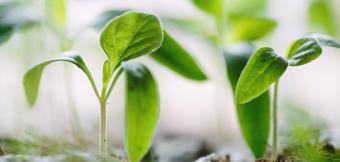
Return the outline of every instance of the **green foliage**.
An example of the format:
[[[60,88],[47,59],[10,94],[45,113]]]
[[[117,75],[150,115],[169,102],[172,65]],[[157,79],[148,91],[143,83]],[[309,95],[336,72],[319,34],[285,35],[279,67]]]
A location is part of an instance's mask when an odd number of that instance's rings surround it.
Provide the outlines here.
[[[227,6],[227,11],[230,13],[241,15],[250,15],[254,16],[255,15],[257,16],[263,14],[266,9],[268,0],[226,0]]]
[[[322,49],[316,39],[312,38],[302,38],[293,42],[292,44],[288,50],[287,56],[289,65],[292,66],[297,66],[301,65],[306,64],[312,61],[320,56],[322,52]]]
[[[153,77],[151,73],[144,65],[140,64],[128,65],[130,64],[124,64],[123,67],[126,74],[126,111],[125,116],[126,131],[125,135],[127,151],[129,158],[131,162],[139,162],[142,158],[148,151],[151,145],[152,141],[159,118],[159,108],[160,104],[159,99],[159,94],[157,84]]]
[[[338,32],[337,29],[337,17],[335,13],[332,5],[333,5],[331,0],[311,0],[309,7],[309,13],[308,15],[310,24],[315,27],[321,29],[328,34],[335,36]]]
[[[0,44],[4,43],[5,42],[11,37],[14,32],[22,30],[30,27],[39,22],[40,20],[36,13],[30,8],[27,6],[22,5],[18,3],[12,2],[9,2],[5,3],[1,3],[0,6]]]
[[[263,47],[256,50],[249,60],[247,64],[242,72],[239,80],[236,87],[236,99],[237,103],[242,104],[248,102],[257,97],[267,90],[270,86],[274,82],[278,81],[281,76],[285,71],[288,65],[287,61],[283,58],[279,56],[275,53],[273,49],[267,47]]]
[[[216,20],[221,20],[223,18],[224,14],[224,0],[192,0],[192,1],[196,6],[196,7],[205,12],[215,17]]]
[[[32,106],[34,105],[36,101],[40,83],[42,73],[45,67],[50,64],[56,62],[62,61],[71,63],[75,65],[83,71],[86,75],[92,84],[94,85],[94,81],[90,72],[83,60],[77,53],[73,51],[62,54],[60,57],[43,62],[35,66],[25,73],[23,83],[25,90],[27,99],[30,105]]]
[[[164,30],[164,39],[161,47],[150,56],[163,65],[187,78],[195,80],[206,80],[207,78],[192,56],[178,43]],[[126,10],[109,10],[101,14],[101,16],[97,18],[93,25],[97,29],[101,30],[110,19],[115,18],[120,15]]]
[[[190,79],[199,80],[206,80],[207,78],[208,77],[204,74],[199,66],[195,61],[193,57],[183,48],[166,32],[164,32],[164,36],[163,45],[156,51],[151,55],[152,57],[153,58],[162,64],[168,67],[174,71]]]
[[[163,37],[161,24],[156,16],[149,14],[135,12],[127,12],[115,18],[109,22],[101,33],[100,40],[101,47],[102,47],[109,59],[114,68],[119,65],[122,61],[126,61],[152,52],[159,48],[161,45]]]
[[[100,152],[105,154],[107,143],[106,136],[107,132],[106,107],[107,101],[117,80],[123,72],[122,67],[126,72],[126,102],[126,139],[128,155],[132,162],[139,162],[147,152],[152,142],[152,139],[158,122],[159,114],[159,96],[156,82],[147,68],[140,64],[133,65],[127,64],[121,67],[123,61],[127,61],[140,56],[154,52],[162,44],[163,34],[159,19],[153,15],[137,12],[127,12],[113,19],[106,25],[101,34],[100,41],[102,47],[109,59],[103,63],[102,72],[102,90],[100,95],[89,70],[81,57],[74,52],[65,53],[61,57],[43,62],[33,67],[25,74],[23,82],[28,102],[32,106],[36,101],[42,73],[45,67],[50,64],[55,62],[62,61],[68,62],[73,64],[80,68],[87,76],[90,82],[100,104],[101,112],[101,135]],[[118,68],[120,68],[118,72],[114,73]]]
[[[237,16],[230,16],[229,21],[230,26],[228,27],[230,28],[228,32],[228,40],[232,42],[243,41],[252,41],[257,40],[267,35],[272,31],[274,30],[277,25],[276,21],[273,20],[268,18],[260,17]]]
[[[250,149],[255,157],[258,158],[263,157],[266,151],[270,130],[270,98],[269,93],[267,90],[265,93],[245,104],[236,104],[236,109],[238,117],[239,124],[244,138]],[[224,54],[226,62],[229,81],[230,81],[234,94],[236,88],[237,82],[240,76],[242,71],[254,50],[254,47],[248,44],[241,44],[236,50],[227,50]]]
[[[67,14],[66,9],[65,0],[45,0],[47,13],[48,15],[48,19],[53,27],[54,27],[58,30],[64,30],[66,26],[67,20]]]

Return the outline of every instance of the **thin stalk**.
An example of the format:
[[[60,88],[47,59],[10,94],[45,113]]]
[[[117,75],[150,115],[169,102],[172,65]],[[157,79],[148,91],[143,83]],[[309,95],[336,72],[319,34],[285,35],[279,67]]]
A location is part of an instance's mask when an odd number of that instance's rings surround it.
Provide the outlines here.
[[[100,106],[101,110],[100,123],[100,154],[106,154],[107,152],[107,110],[106,106],[107,100],[109,97],[120,75],[121,75],[123,71],[124,70],[120,69],[115,76],[112,82],[109,87],[109,89],[107,92],[108,84],[104,82],[103,81],[103,85],[100,98]],[[111,79],[111,76],[110,77]]]
[[[225,85],[226,81],[225,79],[228,78],[225,76],[226,72],[226,67],[224,61],[224,44],[226,43],[225,39],[226,25],[225,11],[226,13],[225,4],[223,0],[223,4],[219,7],[221,7],[221,17],[215,17],[216,28],[217,46],[217,54],[214,59],[216,65],[217,71],[219,78],[217,78],[215,86],[216,101],[216,112],[217,132],[217,141],[222,140],[220,139],[225,138],[223,132],[223,127],[224,127],[222,123],[225,123],[221,120],[224,118],[220,115],[223,114],[224,107],[221,105],[225,105],[224,100],[225,102],[224,97],[226,96],[222,96],[219,92],[221,92],[221,88],[223,88],[223,90],[227,90],[226,89]]]
[[[100,147],[99,145],[100,149],[100,154],[106,154],[107,152],[107,117],[106,106],[106,102],[100,102],[101,113],[100,122]]]
[[[277,102],[278,98],[278,88],[279,82],[276,82],[274,86],[274,90],[273,103],[273,110],[272,114],[273,122],[273,139],[272,143],[273,141],[272,156],[272,160],[276,160],[277,154],[277,140],[278,130],[277,125],[278,127],[278,121],[277,117],[278,113],[277,112],[278,106]]]

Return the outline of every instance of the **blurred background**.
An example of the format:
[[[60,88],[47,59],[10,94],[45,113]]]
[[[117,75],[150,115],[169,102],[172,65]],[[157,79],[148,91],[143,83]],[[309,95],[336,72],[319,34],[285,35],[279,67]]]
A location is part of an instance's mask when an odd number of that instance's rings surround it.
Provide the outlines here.
[[[43,60],[57,56],[60,52],[58,48],[58,39],[48,28],[46,24],[42,24],[16,32],[8,41],[0,46],[0,136],[4,137],[17,136],[31,134],[48,138],[72,140],[74,133],[74,122],[79,123],[83,138],[96,144],[98,139],[99,119],[99,109],[97,101],[88,81],[83,73],[78,68],[61,63],[55,64],[46,68],[43,75],[37,103],[34,107],[30,108],[25,98],[22,83],[23,75],[29,68]],[[140,62],[144,62],[151,70],[158,82],[161,95],[161,116],[157,136],[166,135],[188,135],[208,140],[213,143],[217,141],[230,142],[241,142],[241,147],[245,147],[238,126],[231,88],[227,81],[224,69],[216,65],[216,52],[212,46],[198,34],[193,34],[175,27],[169,23],[163,22],[166,28],[179,43],[192,54],[207,75],[209,79],[202,82],[187,80],[147,57],[138,58]],[[209,28],[211,22],[208,16],[194,6],[190,0],[174,0],[168,1],[147,0],[67,0],[67,33],[74,41],[72,49],[78,51],[88,65],[98,85],[101,83],[101,71],[102,63],[106,56],[99,46],[99,32],[91,26],[102,12],[111,9],[136,9],[156,14],[162,17],[177,19],[191,18],[202,21]],[[325,121],[330,128],[340,131],[340,98],[340,50],[325,48],[323,56],[312,63],[301,67],[289,68],[286,74],[281,78],[279,95],[280,101],[279,111],[283,111],[287,103],[297,104],[309,113]],[[309,32],[317,31],[324,32],[310,26],[308,19],[308,11],[311,0],[269,0],[264,14],[278,22],[277,28],[265,38],[255,42],[256,46],[272,46],[280,55],[284,56],[286,47],[294,40]],[[108,127],[109,131],[109,141],[113,144],[119,146],[123,143],[124,127],[124,81],[121,77],[109,101]],[[26,15],[38,18],[43,18],[45,13],[44,0],[16,0],[31,7],[32,15]],[[333,0],[333,7],[340,8],[340,1]]]

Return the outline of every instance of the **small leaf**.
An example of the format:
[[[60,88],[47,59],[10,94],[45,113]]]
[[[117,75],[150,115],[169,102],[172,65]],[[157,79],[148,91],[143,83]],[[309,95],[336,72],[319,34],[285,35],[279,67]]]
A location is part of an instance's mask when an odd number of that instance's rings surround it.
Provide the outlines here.
[[[156,51],[151,55],[154,59],[176,72],[190,79],[197,80],[206,80],[207,78],[192,56],[184,49],[166,32],[164,32],[164,38],[162,46]]]
[[[287,59],[288,57],[288,62],[290,66],[297,66],[305,64],[310,62],[317,58],[321,55],[322,51],[322,49],[317,40],[313,38],[302,38],[293,42],[292,44],[288,50]]]
[[[328,34],[335,35],[337,34],[337,20],[336,13],[334,12],[332,4],[330,0],[311,0],[311,2],[309,6],[309,20],[311,25],[317,28],[321,29]]]
[[[327,35],[316,33],[310,33],[312,34],[307,34],[306,38],[307,37],[311,37],[316,39],[321,46],[327,46],[331,47],[340,48],[340,41],[333,37]]]
[[[112,72],[110,68],[111,66],[109,61],[107,60],[106,60],[103,65],[102,80],[103,83],[105,84],[109,81],[111,73]]]
[[[58,30],[64,30],[66,26],[67,17],[66,10],[65,0],[45,0],[47,11],[49,18],[49,20],[52,26],[56,28]]]
[[[159,20],[156,16],[149,14],[137,12],[127,12],[115,18],[108,23],[105,27],[101,34],[100,38],[100,42],[101,46],[105,52],[113,66],[117,66],[123,61],[127,61],[134,58],[153,52],[159,48],[162,44],[163,34],[161,25]]]
[[[105,11],[95,18],[95,19],[91,26],[98,30],[102,30],[109,21],[118,16],[130,10],[126,9],[115,9],[113,10],[109,10]]]
[[[125,135],[127,151],[130,161],[131,162],[139,162],[142,158],[148,151],[152,143],[152,141],[159,118],[159,110],[160,102],[158,89],[157,84],[149,70],[145,66],[141,64],[124,64],[123,67],[126,73],[126,110],[125,125],[126,131]]]
[[[265,154],[268,143],[268,140],[270,132],[270,98],[269,93],[267,90],[266,92],[249,102],[245,104],[236,104],[236,108],[238,119],[242,134],[246,142],[256,159],[261,157]],[[228,78],[231,84],[235,96],[235,91],[237,83],[242,71],[245,66],[251,55],[255,49],[254,47],[248,44],[241,44],[235,48],[227,50],[224,54],[227,66]]]
[[[69,62],[75,65],[81,69],[87,76],[91,83],[94,83],[92,76],[86,65],[81,57],[82,56],[77,55],[75,51],[72,51],[64,53],[58,58],[49,60],[41,63],[35,66],[25,73],[23,81],[24,89],[25,89],[26,97],[31,107],[32,106],[34,105],[36,101],[40,83],[42,73],[45,67],[50,64],[56,62],[62,61]]]
[[[271,84],[279,80],[281,76],[285,71],[288,65],[287,61],[283,58],[276,54],[273,49],[267,47],[263,47],[256,50],[249,60],[247,64],[242,72],[236,87],[236,99],[237,103],[242,104],[246,103],[257,97],[265,92],[269,88]]]
[[[259,17],[259,18],[255,17],[235,16],[233,16],[230,21],[230,28],[228,36],[228,40],[233,42],[242,41],[251,41],[259,39],[267,35],[274,30],[277,25],[276,21],[273,20],[268,18]]]
[[[192,0],[192,1],[196,7],[205,12],[212,15],[213,16],[218,20],[222,19],[223,17],[224,12],[223,11],[224,0]]]

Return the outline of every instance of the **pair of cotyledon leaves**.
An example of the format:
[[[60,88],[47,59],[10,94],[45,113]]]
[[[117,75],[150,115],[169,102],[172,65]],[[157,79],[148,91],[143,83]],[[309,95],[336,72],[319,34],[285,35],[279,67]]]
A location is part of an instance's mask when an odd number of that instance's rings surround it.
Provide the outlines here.
[[[193,80],[202,81],[208,79],[201,68],[196,61],[187,50],[186,50],[174,39],[167,33],[164,28],[164,34],[162,46],[157,50],[153,52],[150,56],[155,60],[165,66],[177,73],[189,79]],[[97,17],[92,25],[92,26],[98,30],[100,30],[104,27],[107,22],[116,17],[129,10],[130,9],[115,9],[113,10],[109,10],[104,12]]]
[[[100,37],[100,43],[108,58],[104,63],[103,70],[103,83],[108,81],[115,69],[120,67],[126,72],[126,111],[125,115],[126,133],[126,147],[129,158],[131,162],[139,162],[148,150],[152,142],[152,140],[159,117],[159,94],[156,82],[148,69],[144,65],[140,64],[122,63],[137,57],[154,52],[162,45],[163,35],[162,27],[158,18],[154,15],[131,11],[123,14],[115,18],[108,23],[103,30]],[[23,82],[27,99],[30,105],[34,105],[36,101],[42,73],[45,67],[52,63],[62,61],[72,63],[81,69],[87,76],[98,98],[100,97],[93,78],[88,68],[82,58],[75,52],[71,51],[64,54],[58,58],[46,61],[33,67],[25,74]]]
[[[266,47],[261,48],[257,49],[249,60],[247,64],[242,72],[237,84],[236,89],[236,101],[241,104],[246,103],[252,100],[265,92],[269,88],[271,84],[279,80],[286,70],[288,66],[298,66],[306,64],[310,62],[319,57],[322,53],[322,46],[328,46],[333,47],[340,48],[340,42],[333,38],[329,36],[320,34],[309,34],[304,37],[293,42],[289,48],[287,52],[287,59],[284,58],[276,54],[272,48]]]

